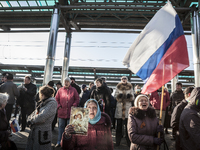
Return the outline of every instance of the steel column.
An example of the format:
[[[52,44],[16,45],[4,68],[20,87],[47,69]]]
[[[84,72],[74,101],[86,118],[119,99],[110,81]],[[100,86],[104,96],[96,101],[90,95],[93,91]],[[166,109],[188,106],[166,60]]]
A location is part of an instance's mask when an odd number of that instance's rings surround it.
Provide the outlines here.
[[[45,85],[51,80],[52,80],[54,64],[55,60],[55,56],[57,40],[58,29],[59,25],[59,20],[60,16],[59,9],[57,8],[55,8],[52,15],[51,25],[49,37],[47,53],[46,63],[44,71],[44,76],[43,85]]]
[[[178,75],[174,77],[171,81],[171,92],[174,92],[176,89],[176,84],[178,81]]]
[[[62,76],[61,80],[63,85],[64,85],[64,79],[68,76],[69,64],[70,56],[71,42],[71,32],[68,32],[66,35],[65,46],[64,53],[64,57],[62,71]]]
[[[200,29],[199,24],[199,11],[194,11],[191,18],[191,28],[192,32],[191,36],[192,35],[193,50],[193,54],[194,70],[195,82],[195,86],[198,87],[200,86],[200,32],[199,27]]]

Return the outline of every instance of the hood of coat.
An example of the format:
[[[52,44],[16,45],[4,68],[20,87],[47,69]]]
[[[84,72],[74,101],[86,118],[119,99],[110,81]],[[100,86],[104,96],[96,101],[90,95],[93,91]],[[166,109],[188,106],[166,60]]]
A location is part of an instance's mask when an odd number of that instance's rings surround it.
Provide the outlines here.
[[[141,119],[145,118],[145,116],[149,117],[150,118],[155,118],[156,117],[156,113],[154,108],[152,107],[148,107],[148,109],[146,111],[142,110],[137,107],[131,107],[129,110],[129,114],[136,117],[136,118]]]
[[[189,106],[191,106],[198,111],[200,111],[200,87],[198,87],[194,89],[193,90],[189,98],[188,97],[189,102]]]
[[[132,88],[132,87],[131,83],[127,82],[126,84],[123,84],[123,82],[121,82],[117,84],[117,88],[122,91],[125,90],[131,90]]]

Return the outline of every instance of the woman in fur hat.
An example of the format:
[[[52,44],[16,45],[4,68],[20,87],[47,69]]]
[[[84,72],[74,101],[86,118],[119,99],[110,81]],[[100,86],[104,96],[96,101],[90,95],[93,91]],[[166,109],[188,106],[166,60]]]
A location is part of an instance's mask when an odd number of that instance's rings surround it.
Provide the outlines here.
[[[115,117],[117,121],[116,138],[116,146],[119,146],[122,136],[122,128],[125,124],[125,130],[127,145],[130,146],[130,141],[128,137],[127,129],[127,125],[128,111],[131,106],[132,108],[132,102],[134,98],[133,92],[133,88],[131,84],[132,83],[127,82],[127,78],[128,77],[124,76],[121,78],[121,82],[116,86],[116,89],[114,97],[116,98],[117,102],[115,114]]]
[[[164,140],[163,138],[163,134],[164,130],[163,126],[158,124],[158,120],[156,116],[155,109],[149,106],[149,98],[145,95],[138,95],[134,102],[134,107],[131,107],[129,110],[128,125],[127,124],[129,138],[131,142],[131,145],[130,150],[155,150],[157,146],[157,145],[161,145]],[[161,132],[161,138],[158,138],[157,135],[158,132]]]

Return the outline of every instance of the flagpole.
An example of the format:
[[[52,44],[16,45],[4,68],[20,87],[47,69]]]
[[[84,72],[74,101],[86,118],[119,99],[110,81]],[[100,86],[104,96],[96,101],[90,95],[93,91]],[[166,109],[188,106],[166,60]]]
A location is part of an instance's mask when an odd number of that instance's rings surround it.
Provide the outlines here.
[[[163,84],[162,89],[161,100],[160,111],[159,124],[160,125],[162,125],[162,115],[163,103],[163,99],[164,95],[163,97],[164,93],[164,86]],[[160,138],[160,132],[158,132],[158,138]],[[159,145],[157,145],[157,150],[159,150]]]

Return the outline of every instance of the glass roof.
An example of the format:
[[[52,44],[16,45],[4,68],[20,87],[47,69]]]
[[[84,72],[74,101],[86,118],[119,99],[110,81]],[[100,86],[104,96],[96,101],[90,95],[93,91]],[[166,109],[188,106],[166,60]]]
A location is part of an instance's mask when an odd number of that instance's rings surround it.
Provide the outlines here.
[[[31,0],[24,0],[12,1],[14,0],[4,1],[0,0],[0,7],[27,7],[42,6],[54,6],[57,2],[58,4],[58,0],[33,0],[35,1]],[[52,11],[52,9],[26,9],[24,10],[13,10],[16,11]],[[14,11],[12,10],[0,10],[3,11]]]

